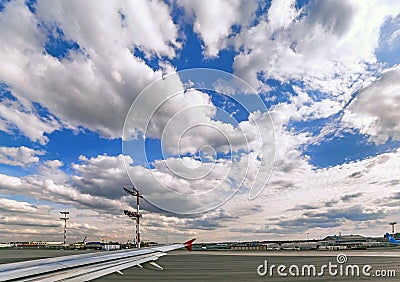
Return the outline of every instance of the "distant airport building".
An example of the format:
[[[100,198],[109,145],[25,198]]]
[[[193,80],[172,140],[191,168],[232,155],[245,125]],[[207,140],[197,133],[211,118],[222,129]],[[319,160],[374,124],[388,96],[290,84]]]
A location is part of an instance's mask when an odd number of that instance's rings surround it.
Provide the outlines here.
[[[10,242],[14,247],[22,249],[28,248],[26,249],[55,249],[62,248],[63,246],[63,242],[55,242],[37,241],[33,241],[31,242]]]
[[[117,250],[121,249],[121,245],[119,243],[115,242],[107,242],[109,243],[101,242],[87,242],[85,246],[85,249],[104,250],[106,251]]]
[[[335,235],[331,236],[328,236],[321,240],[322,245],[320,245],[320,249],[334,250],[351,249],[365,249],[368,247],[378,247],[386,245],[387,239],[383,240],[379,238],[374,238],[366,237],[359,235]]]
[[[264,241],[242,242],[212,243],[193,244],[193,250],[198,250],[203,251],[214,250],[253,251],[273,251],[280,250],[284,251],[319,250],[351,250],[390,246],[387,238],[378,238],[366,237],[359,235],[338,235],[332,235],[319,240],[314,239],[300,240]]]
[[[102,247],[102,250],[108,251],[117,250],[121,249],[121,247],[119,243],[113,242],[115,243],[112,242],[108,243],[104,243]]]
[[[244,251],[258,251],[275,250],[279,250],[280,248],[279,244],[275,243],[270,243],[252,242],[246,242],[242,243],[236,243],[231,245],[230,248],[231,250]]]

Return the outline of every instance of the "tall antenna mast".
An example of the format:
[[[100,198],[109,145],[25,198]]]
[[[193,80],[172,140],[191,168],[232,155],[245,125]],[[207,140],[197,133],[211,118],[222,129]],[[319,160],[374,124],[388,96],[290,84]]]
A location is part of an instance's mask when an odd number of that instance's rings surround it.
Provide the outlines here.
[[[395,234],[395,227],[394,226],[398,223],[396,222],[392,222],[388,224],[392,226],[392,234]]]
[[[140,212],[140,198],[144,198],[138,189],[136,189],[133,185],[132,190],[130,190],[124,187],[124,191],[129,194],[135,197],[136,197],[136,201],[137,207],[136,212],[132,212],[128,210],[124,210],[124,214],[133,219],[135,219],[136,223],[136,237],[135,239],[137,248],[140,248],[141,239],[140,236],[140,217],[141,219],[142,215]]]
[[[59,213],[65,216],[60,218],[60,219],[64,221],[64,236],[63,245],[64,251],[66,248],[66,236],[67,220],[70,219],[66,216],[70,213],[68,211],[64,211]]]

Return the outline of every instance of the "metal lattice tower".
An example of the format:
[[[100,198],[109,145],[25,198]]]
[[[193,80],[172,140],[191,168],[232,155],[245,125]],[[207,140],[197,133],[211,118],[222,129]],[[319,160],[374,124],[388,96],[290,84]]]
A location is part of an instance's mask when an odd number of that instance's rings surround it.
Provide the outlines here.
[[[128,210],[124,210],[124,214],[133,219],[135,219],[136,223],[136,234],[135,239],[137,248],[140,248],[141,239],[140,234],[140,218],[143,216],[140,212],[140,198],[144,198],[138,189],[136,189],[133,185],[132,190],[130,190],[124,187],[124,191],[133,196],[136,197],[137,208],[135,213]]]
[[[67,224],[67,220],[70,219],[66,216],[70,213],[66,211],[61,212],[59,213],[65,216],[60,218],[60,219],[64,221],[64,235],[63,246],[65,250],[66,247],[66,234]]]

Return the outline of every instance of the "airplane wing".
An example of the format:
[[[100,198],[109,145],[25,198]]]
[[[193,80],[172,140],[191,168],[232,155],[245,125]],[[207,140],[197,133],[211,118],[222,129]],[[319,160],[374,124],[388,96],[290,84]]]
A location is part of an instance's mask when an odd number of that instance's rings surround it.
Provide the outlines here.
[[[0,265],[0,281],[39,281],[43,282],[66,281],[80,281],[88,281],[116,272],[121,273],[121,270],[135,266],[141,266],[148,263],[161,270],[163,268],[155,263],[158,258],[165,255],[169,251],[184,248],[191,250],[194,239],[184,243],[150,248],[146,248],[135,250],[125,250],[74,255],[53,258],[33,260],[21,262],[5,264]]]

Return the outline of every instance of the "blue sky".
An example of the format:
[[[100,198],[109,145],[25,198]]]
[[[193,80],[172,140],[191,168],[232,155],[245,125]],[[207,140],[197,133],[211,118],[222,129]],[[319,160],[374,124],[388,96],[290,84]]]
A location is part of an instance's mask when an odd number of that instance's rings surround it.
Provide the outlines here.
[[[170,214],[159,219],[178,204],[180,198],[145,206],[150,218],[157,218],[157,222],[147,222],[148,238],[162,238],[160,226],[169,222],[176,222],[167,231],[182,237],[198,234],[208,240],[256,238],[265,232],[261,226],[269,226],[272,234],[294,238],[305,232],[316,235],[342,231],[352,233],[357,229],[380,235],[385,224],[397,210],[392,203],[397,180],[395,164],[399,154],[399,88],[400,12],[395,1],[386,3],[377,11],[374,3],[307,1],[215,1],[212,8],[200,1],[147,1],[114,3],[25,1],[0,1],[0,30],[3,67],[0,78],[0,199],[11,199],[15,205],[41,214],[35,231],[23,229],[23,214],[15,214],[8,201],[0,202],[0,207],[11,219],[0,228],[8,230],[0,242],[15,232],[27,231],[26,236],[47,233],[41,226],[51,219],[61,205],[75,212],[77,228],[71,232],[78,238],[82,227],[87,233],[106,234],[110,220],[123,218],[118,209],[131,203],[121,192],[119,186],[138,181],[151,202],[161,195],[160,187],[198,193],[217,184],[224,192],[211,197],[231,197],[238,188],[239,193],[223,205],[216,199],[207,203],[200,198],[181,206],[182,210],[211,211],[201,215],[201,226],[193,227],[193,218]],[[319,214],[292,208],[304,204],[317,205],[327,213],[332,212],[327,202],[335,202],[345,212],[377,215],[369,217],[340,216],[340,224],[329,230],[311,224],[311,219]],[[189,88],[190,75],[178,72],[196,68],[205,68],[223,71],[235,78],[213,89]],[[167,102],[155,111],[147,128],[143,127],[143,118],[153,110],[151,104],[163,99]],[[126,117],[132,127],[125,127],[126,136],[134,139],[128,148],[123,149],[122,131]],[[251,201],[247,196],[253,185],[262,187],[269,180],[257,199]],[[236,214],[245,203],[257,207],[254,214]],[[252,92],[230,93],[229,87],[235,87],[233,80]],[[92,217],[107,209],[108,218],[91,225]],[[131,117],[127,112],[141,94],[144,99]],[[239,228],[235,223],[238,218],[251,219],[247,227]],[[168,91],[185,87],[186,91],[172,99]],[[341,196],[360,193],[352,202],[340,201]],[[305,222],[286,231],[287,222]],[[373,191],[385,189],[380,199],[373,198]],[[204,145],[213,155],[202,159]],[[222,222],[207,234],[213,220]],[[338,218],[328,218],[320,226],[329,225]],[[277,203],[271,206],[266,200],[271,194]],[[323,187],[331,190],[325,196],[318,193]],[[208,170],[201,180],[191,177]],[[120,223],[122,230],[130,230],[128,223]],[[78,221],[79,211],[90,211]],[[310,226],[301,214],[308,214]],[[375,223],[376,229],[362,228]],[[284,218],[276,220],[277,214],[284,214]],[[17,14],[21,21],[11,21]]]

